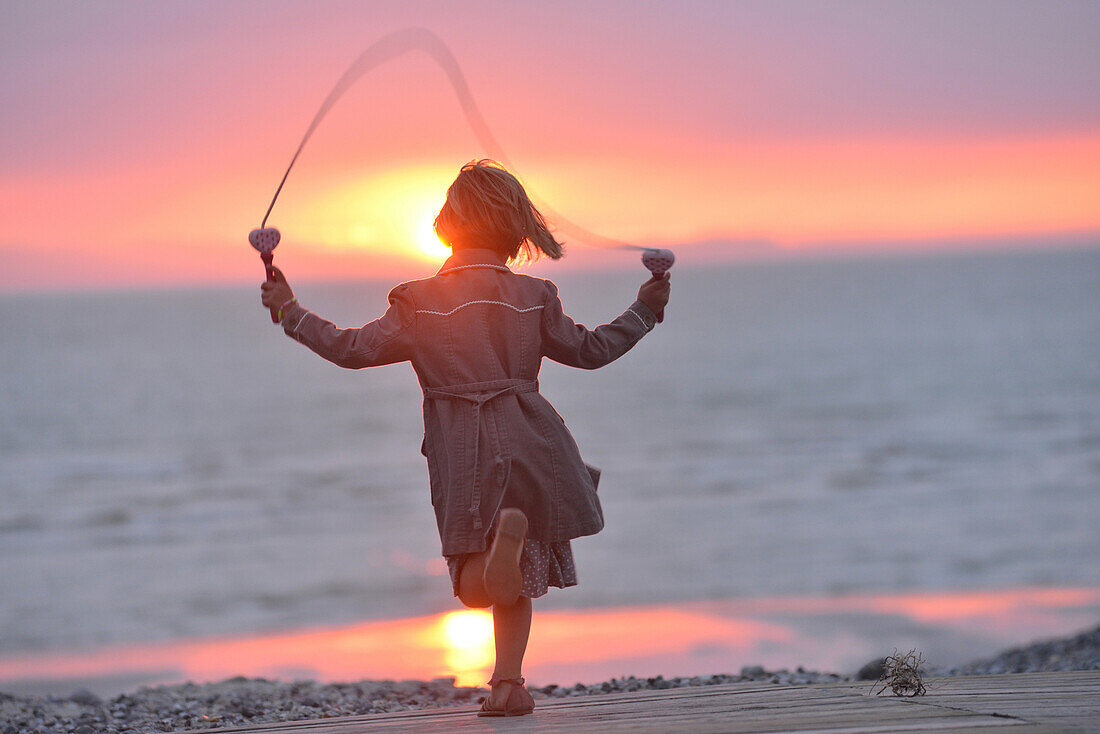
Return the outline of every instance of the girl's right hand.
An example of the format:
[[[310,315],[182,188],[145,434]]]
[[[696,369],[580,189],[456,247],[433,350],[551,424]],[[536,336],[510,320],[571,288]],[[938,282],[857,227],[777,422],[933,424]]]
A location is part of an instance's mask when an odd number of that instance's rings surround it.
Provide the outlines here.
[[[654,314],[659,314],[668,303],[670,292],[670,274],[666,271],[661,279],[649,278],[640,288],[638,294],[638,300],[648,307]]]
[[[294,298],[293,292],[281,270],[271,265],[271,270],[274,276],[275,281],[265,281],[261,286],[261,300],[264,306],[270,309],[279,309],[287,302]]]

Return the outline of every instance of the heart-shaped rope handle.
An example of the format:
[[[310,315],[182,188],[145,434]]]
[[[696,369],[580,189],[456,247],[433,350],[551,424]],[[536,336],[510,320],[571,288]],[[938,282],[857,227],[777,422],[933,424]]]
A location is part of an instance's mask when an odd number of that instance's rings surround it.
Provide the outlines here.
[[[666,272],[670,270],[675,261],[675,257],[671,250],[665,249],[651,248],[645,250],[641,256],[642,263],[652,274],[652,280],[655,281],[661,280]],[[655,315],[658,323],[663,322],[664,312],[663,307]]]
[[[249,242],[254,248],[262,254],[271,254],[280,241],[281,236],[279,231],[275,228],[253,229],[249,235]]]
[[[253,229],[249,235],[249,242],[260,254],[265,267],[267,281],[275,282],[274,272],[272,268],[273,258],[273,251],[279,243],[281,236],[278,230],[274,228]],[[279,323],[277,309],[270,308],[272,323]]]

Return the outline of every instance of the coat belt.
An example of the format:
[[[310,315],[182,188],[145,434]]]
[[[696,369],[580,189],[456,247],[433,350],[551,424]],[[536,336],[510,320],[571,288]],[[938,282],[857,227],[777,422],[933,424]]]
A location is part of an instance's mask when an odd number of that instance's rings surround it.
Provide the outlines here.
[[[473,451],[473,467],[470,490],[471,504],[467,511],[472,515],[473,529],[480,529],[482,525],[480,511],[481,488],[478,479],[480,463],[479,454],[480,422],[481,407],[490,400],[506,395],[538,391],[538,380],[503,379],[492,381],[463,384],[432,388],[424,387],[423,391],[425,399],[466,401],[471,407],[474,428]],[[501,447],[495,433],[489,431],[494,444],[493,449],[496,466],[502,465]]]

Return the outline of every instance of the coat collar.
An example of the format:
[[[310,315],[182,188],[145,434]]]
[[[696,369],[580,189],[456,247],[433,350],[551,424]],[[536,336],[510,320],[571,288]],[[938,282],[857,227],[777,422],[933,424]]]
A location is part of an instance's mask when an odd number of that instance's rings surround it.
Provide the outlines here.
[[[463,248],[455,251],[445,262],[438,272],[437,276],[460,269],[482,267],[511,272],[504,260],[496,251],[490,249],[470,248]]]

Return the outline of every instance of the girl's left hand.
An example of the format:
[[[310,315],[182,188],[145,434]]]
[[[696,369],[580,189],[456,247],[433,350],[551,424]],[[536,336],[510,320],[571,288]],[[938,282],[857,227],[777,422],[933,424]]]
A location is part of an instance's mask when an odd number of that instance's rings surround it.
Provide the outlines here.
[[[665,271],[660,279],[652,278],[641,285],[637,298],[655,314],[660,314],[669,301],[670,289],[670,273]]]
[[[277,267],[271,266],[271,270],[274,276],[275,281],[265,281],[261,286],[261,302],[267,308],[277,310],[289,301],[294,298],[293,292],[282,272]]]

